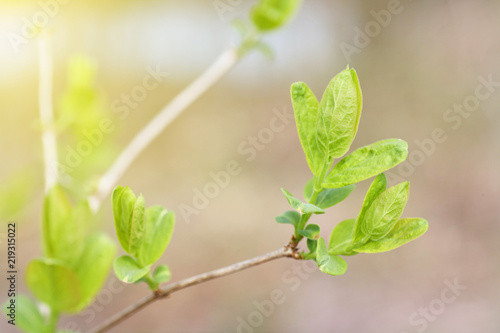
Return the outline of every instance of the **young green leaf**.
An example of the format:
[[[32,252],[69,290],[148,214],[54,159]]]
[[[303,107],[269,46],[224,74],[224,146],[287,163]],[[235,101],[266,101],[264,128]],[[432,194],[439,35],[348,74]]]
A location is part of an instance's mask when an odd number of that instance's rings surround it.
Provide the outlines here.
[[[168,211],[164,208],[160,206],[151,206],[146,211],[146,220],[144,233],[138,250],[136,256],[140,265],[145,266],[151,265],[159,259],[163,254],[171,239],[174,227],[175,219],[175,215],[173,211]]]
[[[344,187],[339,188],[327,189],[323,189],[319,194],[316,200],[315,205],[320,208],[325,209],[333,206],[339,203],[347,198],[354,189],[356,185],[352,184]],[[311,178],[306,184],[303,194],[306,201],[310,201],[314,190],[314,178]]]
[[[14,305],[8,300],[3,304],[3,308],[8,319],[9,320],[15,320],[15,325],[21,330],[28,333],[49,333],[48,327],[46,327],[44,319],[35,303],[25,295],[21,294],[16,296]],[[13,313],[10,312],[13,306]]]
[[[291,85],[291,96],[299,138],[305,154],[307,162],[311,170],[314,175],[319,175],[322,169],[327,162],[327,153],[324,147],[318,145],[317,138],[317,127],[319,104],[314,94],[306,84],[302,82],[297,82]]]
[[[42,220],[44,253],[46,257],[63,260],[65,262],[74,262],[80,254],[85,233],[85,220],[90,218],[90,211],[86,203],[82,203],[73,209],[68,198],[61,187],[56,185],[45,195]]]
[[[344,259],[338,256],[334,255],[330,255],[327,251],[326,245],[324,239],[320,237],[317,242],[316,257],[316,261],[318,266],[321,271],[330,275],[340,275],[344,274],[347,268],[347,265]]]
[[[113,192],[113,212],[117,236],[123,249],[129,254],[136,255],[141,245],[142,239],[145,232],[145,205],[143,196],[141,195],[137,198],[131,190],[130,188],[126,187],[117,186]]]
[[[307,246],[310,252],[312,253],[316,252],[317,246],[317,239],[311,239],[307,238]]]
[[[299,230],[299,234],[309,239],[316,240],[319,238],[320,232],[320,228],[318,225],[314,224],[308,224],[304,230]]]
[[[360,226],[362,231],[370,240],[375,241],[380,240],[386,236],[391,230],[401,215],[408,199],[409,191],[409,182],[403,182],[386,190],[378,196],[367,210],[363,220],[360,221]]]
[[[296,211],[286,211],[286,212],[280,215],[275,218],[276,222],[285,224],[289,224],[293,225],[295,229],[297,228],[300,221],[301,215]]]
[[[35,296],[40,300],[50,306],[53,311],[58,312],[74,312],[76,307],[81,300],[81,290],[79,281],[75,272],[58,260],[45,258],[39,258],[31,261],[28,265],[26,271],[26,282],[28,287]]]
[[[82,254],[78,261],[74,262],[72,267],[78,277],[80,283],[82,296],[80,302],[77,307],[79,310],[84,308],[92,301],[103,285],[107,277],[116,252],[116,245],[107,235],[98,233],[87,237]]]
[[[116,258],[113,265],[116,276],[121,280],[127,283],[134,283],[140,280],[140,279],[148,274],[150,270],[149,266],[145,267],[141,267],[133,258],[127,255],[123,255],[117,258]]]
[[[423,235],[428,230],[428,223],[425,219],[419,218],[406,218],[398,221],[387,235],[383,238],[377,241],[371,241],[353,250],[357,252],[370,253],[375,253],[389,251],[399,247]]]
[[[252,20],[257,28],[262,31],[268,31],[276,29],[285,24],[295,13],[300,5],[301,0],[260,0],[252,10],[251,15]]]
[[[397,165],[406,159],[408,152],[408,146],[405,141],[397,139],[387,139],[359,148],[338,162],[327,176],[323,183],[323,187],[328,188],[337,188],[356,183],[372,177]]]
[[[155,270],[152,277],[153,281],[158,284],[165,282],[169,280],[170,280],[171,276],[170,268],[166,265],[159,265]]]
[[[302,214],[308,214],[312,213],[319,214],[323,214],[324,210],[314,205],[308,203],[304,203],[300,200],[296,198],[290,193],[284,189],[282,188],[282,192],[283,192],[292,208],[296,209]]]
[[[346,250],[353,241],[353,235],[355,223],[355,219],[348,219],[339,223],[333,230],[330,236],[328,248],[328,253],[331,255],[353,255],[358,253]]]
[[[363,202],[362,207],[358,216],[355,223],[354,230],[354,243],[358,245],[368,240],[367,236],[363,232],[361,226],[360,228],[361,223],[364,219],[366,212],[373,202],[380,194],[386,190],[387,184],[386,176],[382,173],[375,178],[369,188]]]
[[[317,127],[317,131],[319,145],[327,152],[327,156],[331,159],[343,156],[348,150],[356,134],[361,112],[361,102],[359,83],[356,73],[353,69],[346,69],[335,76],[331,81],[325,91],[319,106],[319,111]],[[329,169],[330,165],[326,165],[325,168]]]

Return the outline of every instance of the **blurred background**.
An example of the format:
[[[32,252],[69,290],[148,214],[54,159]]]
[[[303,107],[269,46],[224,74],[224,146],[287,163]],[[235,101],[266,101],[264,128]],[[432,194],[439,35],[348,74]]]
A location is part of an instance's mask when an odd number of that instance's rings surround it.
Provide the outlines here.
[[[283,259],[175,293],[170,299],[154,303],[110,332],[302,332],[439,333],[500,332],[500,287],[500,215],[498,209],[500,194],[500,76],[499,1],[335,1],[307,0],[289,25],[263,38],[275,53],[272,61],[256,51],[244,58],[230,73],[191,106],[144,151],[118,182],[144,194],[148,205],[160,204],[177,212],[175,235],[160,262],[170,265],[174,281],[278,249],[289,240],[293,228],[275,223],[273,218],[289,208],[280,186],[299,196],[310,175],[296,132],[289,94],[291,82],[305,81],[319,98],[331,78],[348,64],[358,72],[364,97],[363,114],[352,149],[386,138],[402,138],[410,144],[409,160],[387,173],[391,186],[403,180],[411,180],[411,196],[403,217],[425,217],[431,226],[422,238],[391,252],[374,255],[363,254],[347,258],[348,270],[344,276],[332,277],[299,262]],[[43,193],[43,164],[38,111],[38,58],[36,38],[30,37],[30,22],[41,18],[40,11],[51,14],[46,24],[52,33],[54,72],[54,97],[61,164],[101,119],[111,119],[114,128],[65,179],[65,186],[78,197],[91,192],[96,181],[135,134],[182,89],[212,63],[226,48],[237,45],[239,38],[231,23],[234,18],[246,19],[254,1],[135,1],[2,1],[0,5],[0,121],[1,155],[0,172],[2,221],[17,221],[19,267],[41,254],[40,218]],[[124,285],[111,275],[92,306],[80,315],[64,317],[60,327],[85,331],[147,294],[146,285]],[[326,238],[337,222],[357,216],[370,181],[360,183],[348,199],[324,216],[314,216]],[[194,207],[195,195],[213,181],[211,174],[223,172],[234,159],[242,171],[194,214],[186,214],[182,207]],[[162,71],[157,87],[124,111],[118,110],[123,94],[130,94],[154,68]],[[95,228],[115,237],[109,200],[102,206]],[[284,292],[283,302],[266,309],[274,289]],[[0,324],[1,332],[15,332],[4,318]],[[283,125],[280,131],[270,131],[271,122]],[[8,284],[1,278],[2,301]],[[5,225],[0,238],[5,247]],[[18,288],[29,294],[23,281]]]

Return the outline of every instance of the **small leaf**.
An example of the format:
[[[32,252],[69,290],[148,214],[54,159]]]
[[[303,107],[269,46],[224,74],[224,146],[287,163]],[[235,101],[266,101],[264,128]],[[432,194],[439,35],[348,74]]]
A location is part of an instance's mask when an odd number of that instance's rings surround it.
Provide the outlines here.
[[[347,250],[347,249],[353,240],[353,235],[355,223],[355,219],[349,219],[341,222],[334,228],[329,239],[328,252],[331,255],[354,255],[357,253]]]
[[[298,199],[294,197],[291,193],[282,188],[282,192],[283,192],[292,208],[296,209],[302,214],[308,214],[312,213],[319,214],[323,214],[324,210],[314,205],[308,203],[304,203]]]
[[[21,330],[28,333],[48,333],[49,331],[45,324],[44,319],[35,303],[25,295],[21,294],[16,296],[14,305],[8,300],[3,304],[3,308],[7,317],[7,320],[15,320],[15,325]],[[10,307],[15,306],[14,313],[11,313]]]
[[[331,189],[323,189],[319,194],[316,200],[315,205],[323,209],[331,207],[339,203],[347,198],[354,189],[356,185],[352,184],[344,187]],[[304,189],[304,193],[303,194],[306,201],[310,201],[314,190],[314,178],[311,178],[307,183]]]
[[[319,238],[320,231],[320,227],[318,225],[314,224],[308,224],[304,230],[299,230],[299,233],[303,236],[309,239],[315,240]]]
[[[325,242],[321,236],[317,241],[316,260],[318,266],[321,271],[330,275],[340,275],[344,274],[347,268],[347,265],[344,259],[338,256],[328,254]]]
[[[331,159],[341,157],[348,151],[351,144],[355,137],[361,112],[360,100],[361,102],[359,83],[354,71],[348,68],[338,74],[331,80],[324,93],[319,106],[319,111],[317,127],[317,132],[319,145],[327,152],[326,155]],[[328,170],[330,165],[325,166]]]
[[[428,230],[428,223],[425,219],[419,218],[406,218],[398,221],[393,228],[383,239],[376,241],[371,241],[353,250],[357,252],[370,253],[375,253],[389,251],[399,247],[423,235]]]
[[[123,255],[117,258],[116,258],[113,265],[115,273],[118,278],[124,282],[129,283],[133,283],[139,281],[143,277],[149,273],[151,267],[142,267],[131,257],[127,255]]]
[[[323,187],[328,188],[337,188],[356,183],[372,177],[397,165],[406,159],[408,152],[408,146],[405,141],[397,139],[387,139],[359,148],[338,162],[327,176],[323,183]]]
[[[26,270],[26,281],[27,285],[31,291],[37,298],[51,307],[53,311],[60,312],[74,312],[75,308],[81,300],[81,293],[79,281],[77,276],[73,270],[66,266],[60,261],[53,259],[41,258],[30,261]]]
[[[373,202],[382,192],[386,190],[387,184],[386,176],[382,173],[375,178],[369,188],[363,202],[362,207],[358,216],[355,223],[354,232],[354,242],[358,245],[368,240],[366,236],[363,232],[360,226],[360,221],[363,221],[365,216],[366,212]]]
[[[316,252],[317,246],[317,240],[315,239],[309,239],[308,237],[307,242],[307,246],[310,252],[312,253]]]
[[[82,297],[77,309],[80,310],[86,307],[92,301],[99,291],[106,280],[116,252],[116,245],[109,237],[104,234],[95,234],[87,237],[82,255],[76,263],[75,261],[73,268],[79,279],[81,287]]]
[[[297,226],[298,227],[300,221],[301,215],[296,211],[286,211],[286,212],[280,215],[275,218],[276,222],[286,224],[292,224],[296,230]]]
[[[409,182],[403,182],[386,190],[376,198],[366,212],[364,219],[360,223],[361,230],[370,240],[375,241],[380,240],[386,236],[400,217],[405,207],[409,193]]]
[[[171,279],[171,273],[170,268],[166,265],[159,265],[155,270],[153,274],[153,281],[159,284],[167,281]]]
[[[171,239],[175,222],[175,215],[173,211],[168,211],[164,208],[160,206],[151,206],[146,211],[146,216],[145,231],[139,248],[137,254],[138,261],[141,266],[146,266],[151,265],[159,259],[163,254]]]
[[[268,31],[276,29],[283,25],[290,20],[297,10],[302,0],[260,0],[252,10],[251,15],[252,20],[257,28],[262,31]]]
[[[312,173],[318,177],[327,162],[328,158],[325,148],[318,145],[317,138],[317,128],[319,104],[314,94],[306,84],[302,82],[297,82],[291,85],[291,96],[299,138],[305,154],[307,162]]]
[[[142,239],[145,232],[145,206],[144,199],[141,194],[138,199],[128,187],[117,186],[113,192],[113,212],[117,236],[123,249],[128,253],[132,255],[136,255],[141,245]]]

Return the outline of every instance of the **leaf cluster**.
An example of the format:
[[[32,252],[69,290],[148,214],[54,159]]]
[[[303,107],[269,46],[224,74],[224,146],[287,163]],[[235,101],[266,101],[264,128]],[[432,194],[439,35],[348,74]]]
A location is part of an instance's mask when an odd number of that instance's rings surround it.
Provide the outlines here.
[[[163,254],[171,239],[175,221],[174,211],[169,211],[160,206],[152,206],[146,209],[144,197],[140,194],[137,198],[130,188],[119,186],[113,191],[112,200],[114,220],[117,237],[124,251],[128,253],[117,258],[114,262],[114,270],[118,278],[127,283],[146,282],[151,290],[157,290],[160,283],[168,281],[171,276],[169,267],[165,265],[158,265],[152,273],[151,268],[160,258]]]
[[[328,85],[320,102],[305,83],[298,82],[291,85],[291,96],[299,138],[308,164],[313,176],[306,184],[303,193],[305,203],[282,188],[289,205],[297,211],[288,211],[276,218],[276,222],[292,224],[295,232],[291,243],[296,244],[305,236],[309,252],[302,254],[303,258],[315,260],[320,270],[331,275],[340,275],[346,271],[347,263],[339,255],[348,256],[360,253],[374,253],[392,250],[422,235],[428,228],[428,222],[420,218],[410,218],[400,219],[407,201],[409,192],[409,182],[404,182],[388,188],[384,172],[404,161],[408,153],[407,143],[399,139],[385,139],[357,149],[346,156],[356,135],[361,115],[362,105],[362,94],[357,74],[354,69],[347,68],[335,76]],[[368,179],[376,176],[369,189],[357,218],[340,222],[331,233],[328,245],[320,235],[320,227],[315,224],[306,225],[312,214],[325,214],[325,209],[333,206],[347,198],[358,182]],[[338,162],[334,164],[336,158],[341,158]]]

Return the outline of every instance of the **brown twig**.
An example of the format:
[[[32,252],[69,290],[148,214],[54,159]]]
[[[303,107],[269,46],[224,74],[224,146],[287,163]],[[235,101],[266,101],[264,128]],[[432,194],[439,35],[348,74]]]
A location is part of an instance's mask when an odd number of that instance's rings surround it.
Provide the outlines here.
[[[107,331],[151,303],[155,301],[169,296],[176,291],[192,286],[221,277],[240,271],[244,269],[259,265],[272,260],[285,257],[289,257],[297,259],[299,258],[296,247],[291,247],[287,245],[281,249],[247,260],[225,267],[184,279],[180,281],[166,285],[155,292],[143,298],[137,302],[119,312],[97,327],[92,329],[87,333],[101,333]]]

